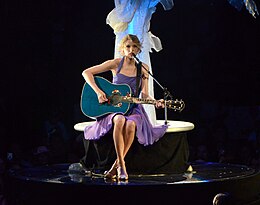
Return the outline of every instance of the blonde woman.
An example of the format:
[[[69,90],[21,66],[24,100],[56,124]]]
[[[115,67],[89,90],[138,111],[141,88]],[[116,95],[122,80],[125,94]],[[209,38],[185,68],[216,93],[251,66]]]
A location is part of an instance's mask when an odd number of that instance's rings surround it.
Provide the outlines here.
[[[135,103],[126,114],[118,113],[113,113],[97,118],[94,124],[86,127],[84,131],[85,140],[98,140],[112,129],[113,129],[113,139],[117,158],[111,168],[111,169],[105,172],[105,178],[111,179],[126,180],[128,179],[128,175],[124,159],[134,140],[135,136],[136,136],[139,143],[145,146],[150,145],[157,141],[165,134],[168,125],[153,126],[150,121],[142,105]],[[113,84],[128,84],[133,92],[131,93],[136,93],[136,84],[137,66],[133,57],[135,55],[141,52],[141,44],[137,36],[129,34],[122,38],[120,45],[120,50],[123,57],[105,61],[98,65],[93,66],[84,70],[82,74],[86,81],[96,93],[99,103],[104,103],[108,100],[106,94],[95,84],[94,76],[102,72],[111,71],[113,76]],[[140,98],[151,99],[148,93],[148,81],[149,73],[148,75],[149,68],[144,62],[141,67],[140,88]],[[163,108],[164,104],[162,100],[157,100],[155,104],[156,108]]]

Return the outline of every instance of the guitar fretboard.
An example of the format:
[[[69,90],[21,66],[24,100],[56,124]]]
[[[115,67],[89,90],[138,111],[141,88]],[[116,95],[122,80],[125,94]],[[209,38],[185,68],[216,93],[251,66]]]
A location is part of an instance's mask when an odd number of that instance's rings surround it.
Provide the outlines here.
[[[123,102],[131,103],[144,104],[156,104],[156,100],[148,99],[141,98],[131,97],[123,96],[121,100]]]

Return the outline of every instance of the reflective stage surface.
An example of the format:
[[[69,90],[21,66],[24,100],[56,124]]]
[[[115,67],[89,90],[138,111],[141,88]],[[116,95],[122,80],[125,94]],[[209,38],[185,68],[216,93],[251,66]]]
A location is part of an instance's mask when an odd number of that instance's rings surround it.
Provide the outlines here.
[[[129,180],[123,184],[134,185],[147,185],[170,184],[197,183],[201,183],[218,181],[222,181],[247,177],[253,176],[258,173],[253,169],[246,166],[234,165],[229,164],[207,163],[203,163],[199,164],[192,164],[192,170],[188,172],[181,174],[159,174],[149,175],[135,174],[129,175]],[[95,170],[92,172],[88,172],[84,173],[80,171],[76,170],[69,170],[70,164],[57,164],[55,165],[47,166],[30,168],[13,172],[11,176],[18,178],[22,180],[26,180],[50,183],[56,183],[73,184],[82,183],[86,185],[106,185],[107,183],[117,185],[122,184],[115,181],[106,181],[103,177],[103,173],[99,170]]]
[[[191,164],[191,165],[186,173],[174,174],[156,174],[152,175],[130,174],[128,181],[105,181],[101,170],[95,170],[91,172],[85,172],[77,168],[77,164],[58,164],[49,166],[30,168],[12,172],[10,175],[10,190],[12,193],[10,197],[19,199],[19,203],[14,202],[14,204],[38,204],[42,202],[42,204],[86,204],[88,202],[97,204],[115,202],[121,198],[125,200],[124,204],[131,204],[152,201],[148,204],[170,204],[187,204],[191,203],[196,204],[212,204],[213,199],[216,194],[226,192],[230,193],[235,204],[258,204],[260,192],[260,172],[246,166],[228,164],[210,163]]]

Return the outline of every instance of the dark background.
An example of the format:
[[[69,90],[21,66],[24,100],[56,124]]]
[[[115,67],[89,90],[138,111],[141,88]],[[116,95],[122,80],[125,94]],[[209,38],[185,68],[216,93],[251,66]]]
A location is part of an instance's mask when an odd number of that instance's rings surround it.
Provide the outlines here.
[[[81,74],[85,68],[113,58],[115,37],[112,28],[106,24],[106,16],[114,7],[114,0],[94,1],[51,0],[42,0],[10,1],[4,0],[1,4],[1,72],[1,139],[2,154],[4,153],[12,141],[18,141],[27,146],[33,145],[36,140],[43,123],[55,109],[60,109],[62,113],[62,118],[71,135],[78,135],[73,129],[74,123],[90,120],[81,114],[79,105],[81,92],[84,81]],[[176,0],[173,8],[165,12],[161,4],[157,4],[157,11],[153,14],[151,22],[151,32],[160,38],[163,46],[163,51],[151,53],[151,59],[154,75],[159,82],[170,90],[175,98],[184,100],[186,107],[181,113],[168,110],[168,119],[189,121],[195,124],[195,130],[190,133],[191,137],[200,127],[200,109],[206,102],[214,102],[222,105],[239,106],[255,106],[260,104],[260,69],[259,15],[255,20],[244,7],[240,12],[230,5],[227,0]],[[162,90],[155,84],[155,97],[162,98]],[[158,111],[158,118],[163,119],[163,111]],[[260,7],[259,2],[255,3]]]

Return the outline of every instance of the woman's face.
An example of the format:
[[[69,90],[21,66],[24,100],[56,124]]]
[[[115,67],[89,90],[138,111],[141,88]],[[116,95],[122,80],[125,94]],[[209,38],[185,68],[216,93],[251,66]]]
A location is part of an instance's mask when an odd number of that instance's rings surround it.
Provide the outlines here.
[[[124,55],[130,58],[132,58],[133,55],[131,54],[135,54],[135,56],[138,52],[139,54],[140,49],[138,47],[136,43],[135,43],[131,40],[127,40],[124,44],[123,51]]]

